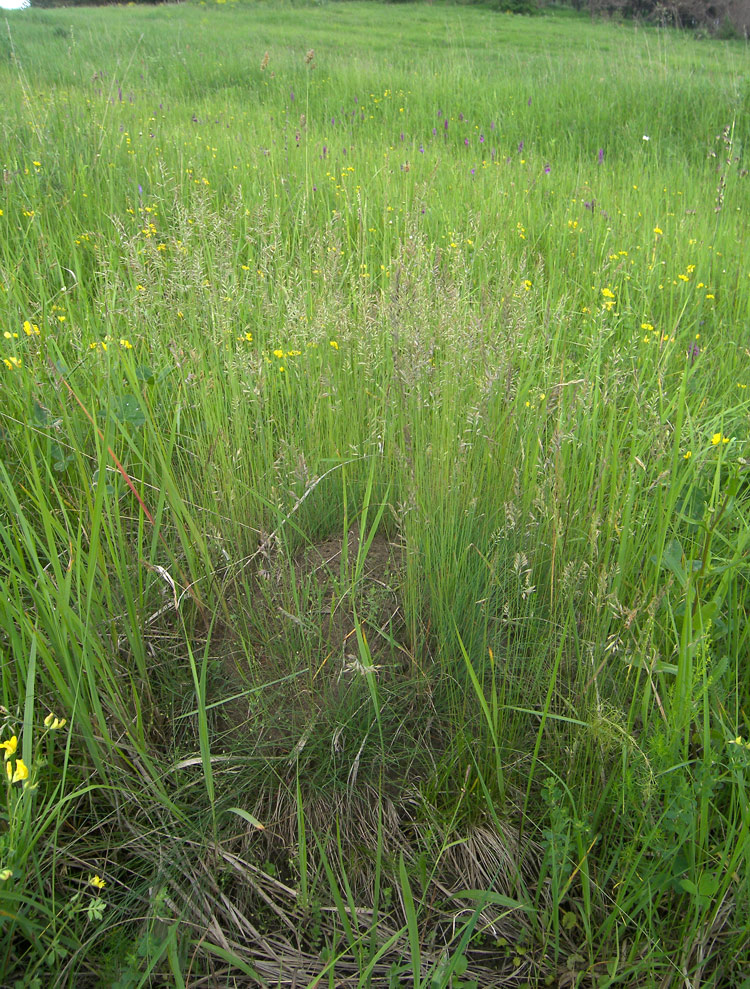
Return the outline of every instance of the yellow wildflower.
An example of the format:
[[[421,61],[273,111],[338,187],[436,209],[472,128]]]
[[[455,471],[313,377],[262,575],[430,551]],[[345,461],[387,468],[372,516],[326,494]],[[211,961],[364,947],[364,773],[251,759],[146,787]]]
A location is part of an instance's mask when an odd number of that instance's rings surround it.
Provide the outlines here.
[[[88,884],[100,890],[106,886],[106,882],[97,874],[88,878]]]
[[[0,743],[0,748],[5,749],[5,758],[6,763],[9,758],[13,756],[17,750],[18,740],[17,736],[14,734],[11,738]]]
[[[45,727],[52,731],[63,728],[67,722],[66,718],[59,719],[54,713],[50,712],[44,720]]]
[[[20,781],[28,779],[29,773],[28,768],[22,759],[18,758],[16,761],[14,770],[10,763],[6,763],[6,772],[9,782],[13,784]]]

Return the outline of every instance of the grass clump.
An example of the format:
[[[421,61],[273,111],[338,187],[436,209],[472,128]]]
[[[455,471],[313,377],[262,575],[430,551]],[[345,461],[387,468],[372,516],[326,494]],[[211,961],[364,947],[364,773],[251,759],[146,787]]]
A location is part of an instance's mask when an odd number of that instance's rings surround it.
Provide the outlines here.
[[[566,16],[499,18],[487,9],[345,5],[295,10],[239,4],[28,12],[9,19],[10,56],[0,66],[11,102],[2,125],[5,200],[0,217],[0,445],[0,635],[5,798],[0,849],[4,985],[352,985],[357,986],[742,985],[748,965],[748,396],[749,273],[746,256],[747,50],[641,26],[600,25]]]

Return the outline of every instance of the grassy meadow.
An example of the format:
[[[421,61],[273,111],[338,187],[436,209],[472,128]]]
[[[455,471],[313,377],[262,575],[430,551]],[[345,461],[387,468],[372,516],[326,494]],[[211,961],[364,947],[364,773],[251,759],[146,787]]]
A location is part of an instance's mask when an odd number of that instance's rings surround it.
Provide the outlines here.
[[[0,804],[0,985],[11,987],[456,987],[750,987],[750,485],[750,159],[750,53],[747,46],[557,12],[524,19],[471,6],[239,3],[24,11],[5,16],[0,44],[2,196],[0,200],[0,735],[7,775]]]

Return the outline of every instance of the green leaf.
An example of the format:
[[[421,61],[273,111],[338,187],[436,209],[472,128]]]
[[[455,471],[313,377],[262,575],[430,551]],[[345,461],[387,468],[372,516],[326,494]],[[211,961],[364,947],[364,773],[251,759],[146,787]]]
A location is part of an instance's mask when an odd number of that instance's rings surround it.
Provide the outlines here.
[[[135,395],[129,394],[125,394],[115,402],[111,407],[112,415],[122,423],[126,423],[138,428],[145,424],[146,419],[138,399]]]
[[[49,423],[50,419],[49,412],[35,400],[33,402],[32,409],[34,418],[40,425],[45,426]]]
[[[454,959],[453,970],[458,977],[464,975],[468,968],[468,960],[464,954],[460,954]]]
[[[708,873],[701,876],[698,885],[698,895],[710,898],[715,895],[720,885],[720,879],[712,874]]]
[[[532,913],[536,912],[534,907],[496,892],[490,890],[472,889],[457,891],[454,895],[458,898],[473,900],[480,900],[483,906],[487,904],[492,904],[506,907],[509,909],[517,909]]]
[[[562,919],[562,925],[565,930],[568,931],[572,930],[577,925],[578,921],[576,914],[572,911],[564,911]]]
[[[685,495],[678,498],[675,509],[682,520],[688,522],[692,532],[704,518],[707,499],[707,493],[702,487],[692,487]]]
[[[667,544],[662,555],[661,562],[661,566],[667,569],[675,575],[681,587],[685,587],[687,583],[687,577],[683,561],[683,550],[679,539],[673,539]]]
[[[142,365],[135,368],[135,375],[137,379],[147,384],[152,384],[156,379],[155,373],[148,365]]]
[[[67,449],[61,448],[57,442],[53,440],[50,444],[50,453],[53,469],[58,472],[64,472],[75,459],[75,454]]]
[[[231,807],[227,809],[227,813],[233,813],[245,821],[258,830],[265,830],[265,826],[256,818],[248,812],[241,808],[237,807]]]

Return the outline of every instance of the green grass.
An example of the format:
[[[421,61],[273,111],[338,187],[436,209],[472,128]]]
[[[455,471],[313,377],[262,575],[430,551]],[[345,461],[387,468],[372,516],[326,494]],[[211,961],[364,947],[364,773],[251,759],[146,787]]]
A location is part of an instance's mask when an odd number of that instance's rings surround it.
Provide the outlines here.
[[[556,14],[522,19],[468,6],[295,5],[233,4],[20,12],[9,16],[1,47],[3,194],[0,219],[0,689],[8,768],[0,846],[3,985],[132,986],[716,986],[748,989],[750,824],[748,511],[750,292],[747,165],[750,59],[746,45]]]

